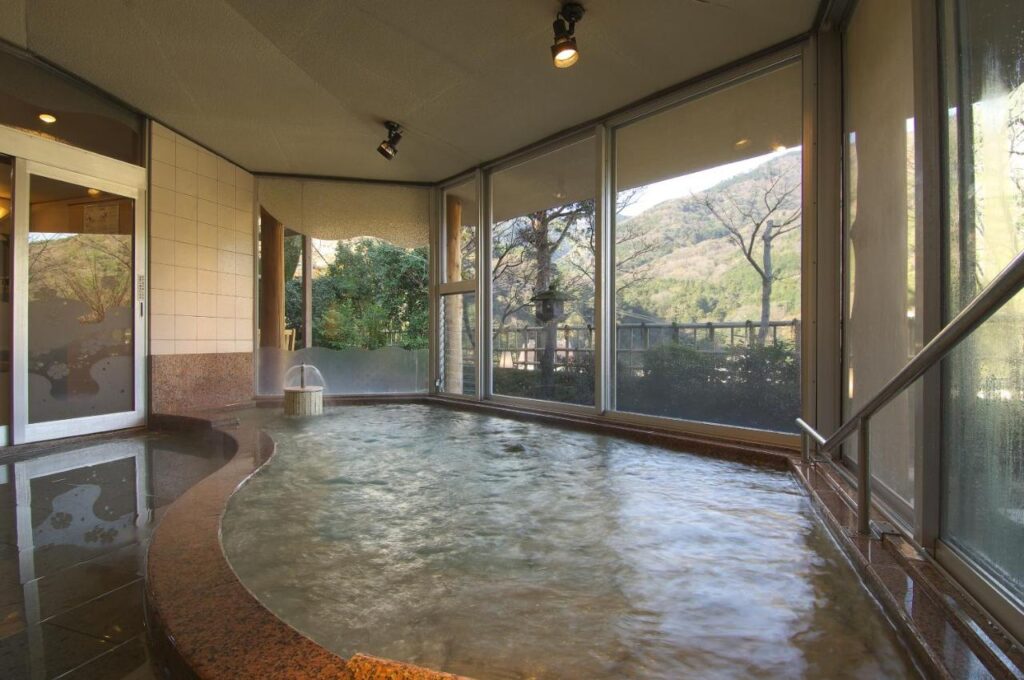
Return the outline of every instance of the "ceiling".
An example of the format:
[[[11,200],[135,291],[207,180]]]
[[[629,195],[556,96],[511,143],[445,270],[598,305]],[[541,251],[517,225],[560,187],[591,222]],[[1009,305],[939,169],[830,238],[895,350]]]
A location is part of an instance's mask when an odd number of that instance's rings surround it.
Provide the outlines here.
[[[582,57],[573,69],[557,70],[550,63],[551,23],[560,4],[557,0],[305,0],[179,0],[172,2],[110,0],[70,3],[65,0],[0,0],[0,36],[65,68],[252,171],[434,182],[809,30],[814,21],[818,0],[585,0],[587,14],[576,29]],[[397,159],[388,163],[374,149],[384,136],[383,119],[396,119],[408,129]]]

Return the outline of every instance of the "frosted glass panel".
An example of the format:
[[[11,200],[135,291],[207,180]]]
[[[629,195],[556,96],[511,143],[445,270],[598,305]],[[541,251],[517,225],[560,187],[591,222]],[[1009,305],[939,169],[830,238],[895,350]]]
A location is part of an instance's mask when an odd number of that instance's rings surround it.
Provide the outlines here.
[[[1017,0],[949,1],[944,4],[945,68],[948,120],[950,202],[949,206],[947,316],[952,316],[972,300],[1024,246],[1024,15]],[[942,485],[943,500],[941,532],[942,539],[998,580],[1019,598],[1024,599],[1024,331],[1024,295],[1018,295],[967,339],[944,363],[944,391]]]
[[[341,350],[335,350],[319,347],[302,349],[291,352],[277,348],[259,347],[257,359],[259,363],[259,395],[282,395],[283,377],[288,368],[301,364],[311,364],[320,370],[326,383],[325,394],[333,395],[386,394],[425,392],[427,388],[429,360],[426,349],[409,350],[394,346],[372,350],[352,348]]]
[[[30,181],[30,229],[28,249],[28,405],[29,423],[35,423],[130,411],[134,409],[133,265],[134,201],[88,188],[34,175]]]
[[[844,374],[843,407],[847,418],[876,393],[921,348],[922,332],[918,283],[920,238],[915,220],[915,154],[911,4],[886,0],[863,0],[858,3],[845,36],[844,116],[846,147],[844,219]],[[871,420],[872,470],[875,480],[909,504],[913,503],[917,405],[920,388],[918,383],[896,398]],[[847,443],[843,454],[856,461],[856,435]]]
[[[621,411],[779,431],[793,431],[800,412],[801,223],[802,173],[801,125],[801,66],[796,63],[673,108],[621,129],[616,135],[615,288],[616,407]]]

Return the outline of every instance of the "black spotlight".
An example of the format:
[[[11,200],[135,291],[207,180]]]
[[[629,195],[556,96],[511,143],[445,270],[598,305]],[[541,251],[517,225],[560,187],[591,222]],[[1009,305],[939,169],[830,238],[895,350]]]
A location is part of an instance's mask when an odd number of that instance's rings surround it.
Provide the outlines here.
[[[573,2],[564,3],[553,24],[554,40],[551,50],[554,65],[558,68],[568,68],[575,64],[579,58],[576,40],[574,35],[575,24],[581,20],[585,11],[581,4]]]
[[[386,121],[385,126],[388,131],[387,138],[381,142],[377,149],[382,156],[388,160],[392,159],[398,154],[397,146],[402,137],[402,130],[400,125],[393,121]]]

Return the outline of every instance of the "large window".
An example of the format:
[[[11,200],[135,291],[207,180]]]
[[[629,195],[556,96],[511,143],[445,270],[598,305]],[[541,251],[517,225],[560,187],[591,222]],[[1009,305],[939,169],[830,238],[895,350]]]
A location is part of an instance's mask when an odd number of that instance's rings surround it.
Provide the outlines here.
[[[614,219],[616,406],[621,411],[780,431],[794,431],[794,419],[800,415],[801,221],[802,190],[801,133],[801,66],[793,63],[621,128],[616,133],[616,202]]]
[[[427,390],[429,319],[428,191],[420,188],[336,182],[276,179],[260,179],[261,220],[260,265],[260,346],[258,354],[259,394],[280,394],[283,374],[290,367],[300,363],[313,364],[323,373],[328,394],[416,393]]]
[[[494,394],[586,405],[594,404],[595,195],[596,159],[594,138],[590,137],[492,175],[492,276],[493,390]]]
[[[442,393],[466,396],[476,395],[477,391],[477,311],[476,307],[477,251],[477,224],[479,215],[478,182],[476,177],[445,190],[441,258],[441,276],[445,288],[440,301],[440,359],[438,388]]]
[[[946,314],[949,318],[970,302],[1024,246],[1024,18],[1019,3],[1006,0],[946,0],[944,28],[949,200],[948,215]],[[944,362],[941,539],[1024,603],[1024,331],[1024,295],[1018,295],[977,330]]]
[[[922,271],[919,226],[915,221],[915,161],[913,43],[910,3],[881,0],[862,0],[857,6],[845,35],[844,80],[845,167],[843,369],[843,416],[849,417],[881,388],[922,346],[921,292],[918,277]],[[871,419],[872,471],[876,481],[909,506],[913,504],[914,469],[920,384],[915,384]],[[856,460],[856,435],[847,444],[844,455]]]

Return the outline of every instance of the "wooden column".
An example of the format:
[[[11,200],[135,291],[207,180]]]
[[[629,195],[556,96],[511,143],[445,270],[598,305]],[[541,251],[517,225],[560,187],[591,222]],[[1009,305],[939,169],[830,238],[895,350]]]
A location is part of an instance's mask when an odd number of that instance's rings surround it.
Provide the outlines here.
[[[444,297],[445,340],[444,347],[444,391],[461,395],[463,391],[463,357],[462,346],[463,324],[463,307],[461,295],[456,294]],[[445,230],[446,266],[446,283],[461,281],[462,255],[461,246],[462,202],[457,196],[449,194],[446,197],[446,226]]]
[[[259,302],[260,320],[260,347],[284,348],[285,309],[284,304],[284,226],[261,207],[260,245],[260,298]]]

